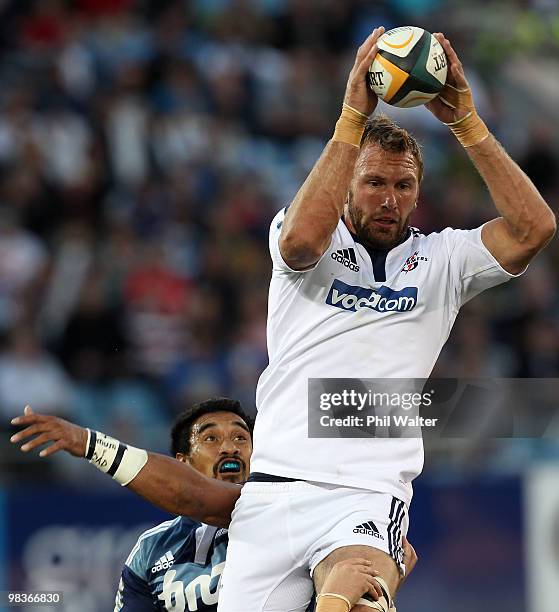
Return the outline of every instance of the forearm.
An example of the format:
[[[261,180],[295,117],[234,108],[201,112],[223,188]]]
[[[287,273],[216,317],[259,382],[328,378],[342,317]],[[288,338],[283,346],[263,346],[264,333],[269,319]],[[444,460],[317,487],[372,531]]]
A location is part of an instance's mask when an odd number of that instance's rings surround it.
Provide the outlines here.
[[[487,186],[497,210],[503,218],[511,236],[520,244],[529,244],[533,242],[535,247],[541,248],[541,234],[554,224],[554,214],[529,178],[511,158],[493,136],[489,135],[486,139],[475,145],[465,149]]]
[[[359,149],[348,143],[331,140],[326,146],[322,154],[294,199],[285,217],[282,233],[282,250],[296,258],[297,254],[308,250],[317,260],[327,248],[331,237],[343,213],[344,204],[352,177]]]
[[[241,487],[206,477],[187,464],[166,456],[145,451],[125,444],[100,432],[89,430],[53,416],[36,414],[27,405],[23,415],[13,419],[12,424],[25,427],[11,437],[11,442],[18,443],[27,440],[21,450],[27,452],[48,442],[53,443],[41,451],[40,455],[45,457],[63,450],[76,457],[85,458],[94,466],[131,490],[155,505],[169,512],[190,517],[217,526],[225,526],[229,524],[233,507],[240,494]]]
[[[377,102],[376,96],[367,84],[367,74],[372,61],[378,50],[377,41],[384,31],[384,27],[375,29],[359,48],[347,83],[342,111],[333,136],[293,201],[285,217],[279,244],[283,259],[294,270],[305,270],[317,262],[328,247],[333,233],[342,215],[367,119],[373,112]]]
[[[464,73],[463,67],[450,43],[442,34],[438,33],[435,38],[443,45],[449,64],[447,81],[440,95],[426,105],[430,111],[450,129],[464,148],[485,182],[500,216],[485,224],[481,233],[481,238],[486,248],[506,271],[512,274],[520,274],[535,256],[552,238],[556,229],[555,216],[530,180],[489,132],[485,124],[477,113],[470,88]]]
[[[334,134],[286,213],[280,239],[280,250],[285,261],[292,269],[303,270],[315,264],[328,247],[333,233],[343,213],[345,202],[353,175],[361,140],[367,119],[367,115],[344,103]]]
[[[138,474],[126,487],[151,503],[173,514],[183,515],[219,527],[228,527],[231,517],[231,513],[242,488],[237,485],[207,478],[188,465],[166,456],[149,452],[147,462]]]

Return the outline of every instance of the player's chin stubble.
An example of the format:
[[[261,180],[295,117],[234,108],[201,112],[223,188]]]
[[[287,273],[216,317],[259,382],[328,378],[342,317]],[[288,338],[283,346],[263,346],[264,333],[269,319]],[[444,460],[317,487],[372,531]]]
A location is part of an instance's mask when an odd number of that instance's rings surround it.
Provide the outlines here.
[[[376,229],[364,220],[362,214],[360,215],[355,209],[352,202],[349,202],[348,211],[350,219],[356,234],[366,245],[374,249],[390,249],[399,244],[407,233],[409,226],[409,218],[403,222],[401,220],[389,228],[383,229]]]

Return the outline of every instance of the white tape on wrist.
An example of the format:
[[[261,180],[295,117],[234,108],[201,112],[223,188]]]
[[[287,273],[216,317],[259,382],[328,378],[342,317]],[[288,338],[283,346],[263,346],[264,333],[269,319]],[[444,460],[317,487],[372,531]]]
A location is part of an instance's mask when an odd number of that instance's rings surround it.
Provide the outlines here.
[[[147,462],[148,456],[145,450],[126,445],[115,439],[100,432],[87,429],[88,434],[85,458],[96,467],[103,472],[109,475],[123,486],[129,484],[137,475]]]
[[[379,611],[380,612],[396,612],[396,608],[393,601],[391,598],[387,583],[379,576],[376,576],[375,579],[381,588],[383,594],[377,601],[373,601],[370,596],[366,595],[359,599],[356,605],[362,605]]]

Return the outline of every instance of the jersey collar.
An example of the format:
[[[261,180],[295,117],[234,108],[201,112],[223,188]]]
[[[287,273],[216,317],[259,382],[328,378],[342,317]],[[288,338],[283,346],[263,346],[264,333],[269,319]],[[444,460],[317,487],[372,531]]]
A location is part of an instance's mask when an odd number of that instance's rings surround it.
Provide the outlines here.
[[[402,237],[399,243],[388,249],[376,249],[371,247],[361,240],[357,235],[350,231],[344,219],[344,224],[348,232],[355,242],[363,246],[370,256],[373,267],[374,276],[376,281],[382,282],[386,281],[386,261],[389,254],[395,256],[406,249],[405,245],[412,240],[414,233],[411,227],[409,227],[406,235]]]

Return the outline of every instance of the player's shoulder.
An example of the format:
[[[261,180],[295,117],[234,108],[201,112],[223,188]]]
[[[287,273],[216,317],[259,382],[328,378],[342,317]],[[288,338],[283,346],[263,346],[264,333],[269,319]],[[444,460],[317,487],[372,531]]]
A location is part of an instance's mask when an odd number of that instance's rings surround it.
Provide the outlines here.
[[[470,229],[460,229],[447,227],[437,232],[433,232],[425,236],[425,242],[435,249],[442,247],[440,253],[442,255],[452,256],[456,252],[468,251],[472,249],[476,249],[483,248],[481,234],[483,225]]]
[[[415,244],[420,244],[429,249],[435,254],[444,255],[450,254],[458,244],[476,239],[480,233],[481,228],[469,229],[459,229],[448,227],[438,231],[431,232],[426,234],[422,233],[419,229],[410,227]]]
[[[179,516],[174,519],[165,521],[143,532],[138,538],[137,544],[143,547],[146,547],[153,544],[153,542],[169,537],[171,535],[179,535],[183,536],[196,530],[202,523],[186,517]]]
[[[190,538],[195,538],[196,531],[202,524],[185,517],[178,517],[172,520],[165,521],[143,532],[139,537],[135,545],[132,549],[126,560],[125,565],[136,571],[139,575],[148,567],[150,567],[170,551],[181,545]]]
[[[289,207],[289,205],[283,207],[276,213],[272,219],[270,226],[270,231],[272,232],[276,231],[281,230],[283,223],[285,215]]]
[[[409,230],[414,240],[420,241],[426,243],[426,244],[431,243],[436,244],[447,239],[449,232],[454,231],[448,227],[441,230],[426,233],[418,228],[410,226]]]

